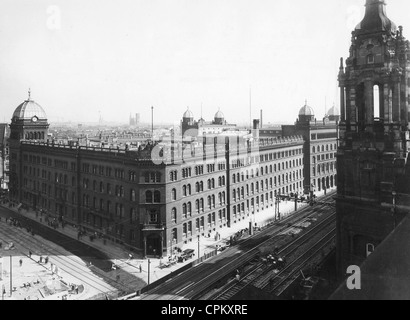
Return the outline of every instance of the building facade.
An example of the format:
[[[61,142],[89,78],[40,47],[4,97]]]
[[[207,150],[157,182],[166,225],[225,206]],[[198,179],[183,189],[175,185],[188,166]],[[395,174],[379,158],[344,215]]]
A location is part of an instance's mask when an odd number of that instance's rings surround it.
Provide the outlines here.
[[[337,183],[337,173],[336,158],[338,139],[338,129],[337,125],[340,117],[336,108],[332,107],[325,116],[323,120],[317,121],[314,114],[314,110],[306,104],[300,109],[298,118],[295,125],[286,125],[282,126],[283,136],[294,135],[299,135],[303,136],[305,142],[304,149],[304,175],[305,179],[304,184],[305,193],[320,191],[325,191],[330,188],[334,188]]]
[[[410,212],[409,112],[410,92],[409,74],[410,70],[410,45],[403,35],[403,27],[398,27],[387,17],[385,1],[379,0],[367,0],[365,16],[352,33],[352,39],[349,56],[346,61],[346,65],[341,61],[339,77],[341,104],[340,144],[337,156],[338,176],[337,186],[338,192],[336,201],[337,209],[337,258],[340,277],[344,275],[349,265],[360,265],[398,224],[404,215]]]
[[[261,214],[265,210],[274,210],[275,194],[303,193],[303,138],[299,136],[264,139],[241,138],[238,134],[207,136],[197,143],[154,144],[148,143],[136,149],[104,146],[93,147],[76,143],[67,144],[46,140],[48,124],[44,110],[30,99],[24,103],[26,108],[19,106],[14,114],[11,126],[11,174],[10,193],[13,200],[33,209],[43,212],[46,216],[78,226],[82,229],[98,233],[147,255],[170,253],[173,248],[228,227],[245,219],[251,221],[253,215]]]

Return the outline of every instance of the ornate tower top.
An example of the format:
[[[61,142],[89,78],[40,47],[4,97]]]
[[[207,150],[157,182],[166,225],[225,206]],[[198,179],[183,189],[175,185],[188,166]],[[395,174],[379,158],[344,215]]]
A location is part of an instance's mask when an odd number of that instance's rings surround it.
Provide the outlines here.
[[[357,35],[362,34],[382,32],[385,32],[389,34],[395,34],[397,30],[397,26],[387,17],[386,10],[386,4],[384,0],[366,0],[366,10],[365,15],[362,21],[358,25],[355,30]]]

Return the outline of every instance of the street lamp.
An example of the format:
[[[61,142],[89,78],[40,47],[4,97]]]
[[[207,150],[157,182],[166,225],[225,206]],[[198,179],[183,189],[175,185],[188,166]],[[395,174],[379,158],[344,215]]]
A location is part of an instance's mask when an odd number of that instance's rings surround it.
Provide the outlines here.
[[[391,209],[392,211],[393,218],[394,228],[396,228],[396,219],[395,215],[396,209],[396,199],[397,193],[394,191],[392,191],[392,198],[393,196],[392,200],[393,208]]]
[[[198,262],[200,259],[200,235],[198,234],[197,238],[198,236]]]
[[[151,262],[149,258],[148,260],[148,286],[150,283],[150,266]]]

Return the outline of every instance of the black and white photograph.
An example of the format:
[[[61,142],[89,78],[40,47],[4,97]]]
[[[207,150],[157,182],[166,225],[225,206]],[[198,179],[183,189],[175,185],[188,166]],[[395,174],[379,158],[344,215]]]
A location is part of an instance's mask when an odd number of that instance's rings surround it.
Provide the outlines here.
[[[410,2],[406,0],[0,0],[0,301],[45,300],[100,300],[133,301],[139,310],[147,305],[155,318],[198,319],[226,316],[251,317],[265,309],[273,313],[271,301],[364,300],[410,300],[410,135]]]

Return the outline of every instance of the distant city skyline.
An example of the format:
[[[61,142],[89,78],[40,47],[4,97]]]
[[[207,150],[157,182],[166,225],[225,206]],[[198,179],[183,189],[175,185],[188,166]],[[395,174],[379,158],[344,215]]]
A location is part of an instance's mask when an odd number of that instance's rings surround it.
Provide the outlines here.
[[[333,103],[339,108],[337,76],[341,57],[347,59],[351,36],[351,32],[363,17],[365,0],[318,0],[314,2],[281,0],[205,0],[114,0],[95,1],[2,0],[0,14],[0,102],[0,120],[9,122],[15,108],[26,99],[31,87],[31,97],[45,109],[50,123],[57,122],[99,123],[100,114],[104,121],[127,124],[130,114],[141,113],[141,123],[151,123],[151,106],[154,106],[155,123],[179,124],[183,114],[188,106],[197,120],[202,117],[209,122],[220,107],[228,122],[242,124],[250,122],[249,107],[252,103],[252,118],[258,118],[261,108],[264,113],[264,123],[293,123],[305,101],[314,109],[317,119],[321,119]],[[410,2],[403,0],[387,1],[387,16],[398,25],[404,25],[404,37],[410,38],[409,20]]]

